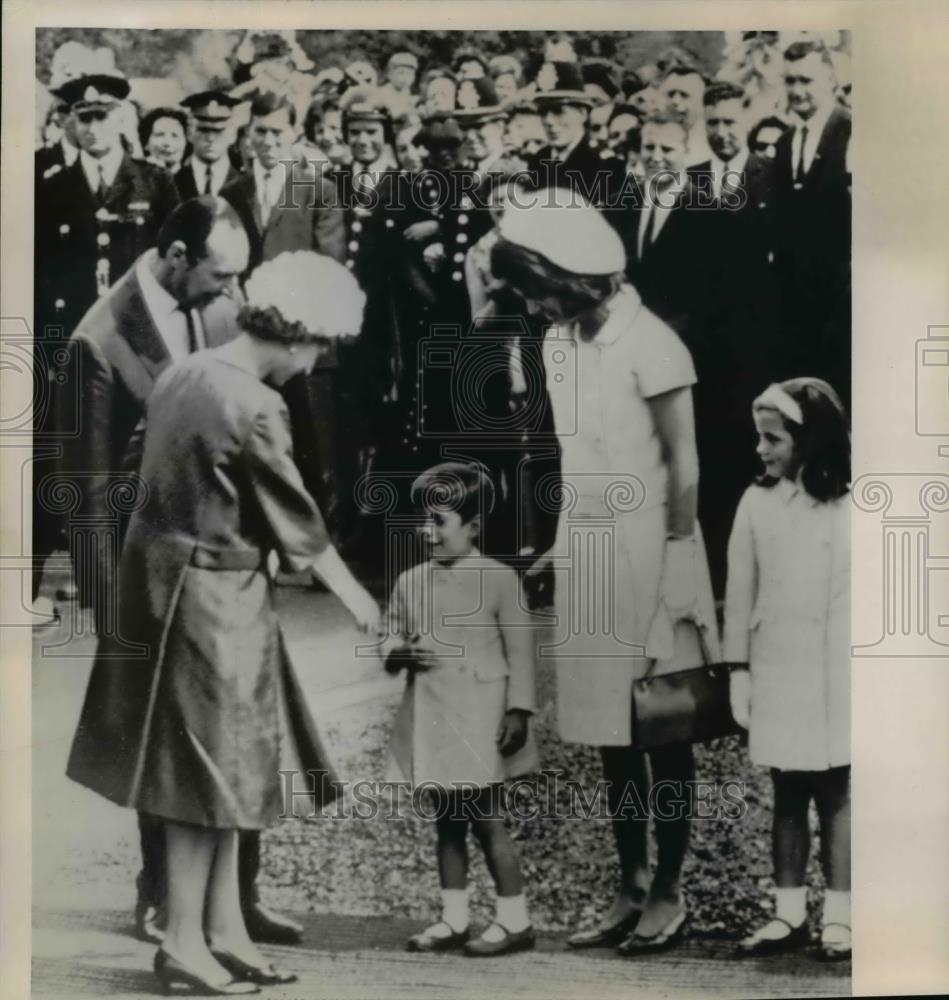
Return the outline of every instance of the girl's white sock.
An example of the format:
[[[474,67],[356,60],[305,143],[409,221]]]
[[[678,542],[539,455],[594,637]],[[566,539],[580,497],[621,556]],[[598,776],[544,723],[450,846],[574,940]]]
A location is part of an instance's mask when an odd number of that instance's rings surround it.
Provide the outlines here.
[[[525,894],[522,893],[516,896],[506,897],[498,897],[496,903],[496,919],[498,923],[512,933],[524,930],[530,925]]]
[[[451,926],[455,932],[459,933],[467,929],[469,921],[468,907],[469,901],[468,890],[442,889],[442,919]]]
[[[806,886],[790,888],[775,888],[776,908],[776,916],[786,921],[794,927],[800,926],[806,919]]]
[[[822,924],[832,923],[851,926],[851,896],[850,891],[834,890],[827,889],[825,893]]]

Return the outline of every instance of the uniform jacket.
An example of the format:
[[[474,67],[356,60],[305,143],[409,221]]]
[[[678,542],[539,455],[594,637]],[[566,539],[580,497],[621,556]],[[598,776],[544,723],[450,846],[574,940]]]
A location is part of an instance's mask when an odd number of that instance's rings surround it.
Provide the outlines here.
[[[187,161],[174,175],[174,181],[180,197],[183,202],[200,196],[204,193],[198,191],[190,161]],[[222,188],[235,181],[243,175],[231,162]]]
[[[341,210],[337,203],[334,185],[318,171],[294,165],[292,177],[288,177],[282,203],[272,209],[266,227],[261,225],[254,175],[250,171],[221,188],[221,196],[230,201],[241,218],[249,237],[250,249],[248,273],[263,261],[272,259],[283,251],[314,250],[342,262],[345,258],[345,228]]]
[[[793,770],[818,770],[850,763],[849,699],[850,695],[850,495],[822,504],[785,478],[772,487],[750,486],[739,505],[728,549],[728,580],[725,609],[724,657],[727,661],[751,663],[751,719],[748,750],[754,763]]]
[[[126,155],[122,160],[103,206],[99,206],[89,187],[80,160],[53,173],[40,183],[36,198],[36,325],[41,331],[51,324],[69,335],[96,300],[129,269],[141,253],[155,245],[161,224],[180,200],[173,181],[163,169]]]
[[[563,161],[552,159],[552,149],[549,145],[541,149],[528,163],[528,170],[536,188],[562,187],[576,190],[588,201],[604,211],[604,216],[618,229],[622,223],[622,214],[619,210],[627,199],[632,198],[635,191],[633,183],[627,176],[624,164],[620,159],[613,157],[604,157],[590,146],[584,137]]]
[[[140,457],[128,450],[141,442],[134,434],[156,379],[171,362],[171,356],[147,308],[133,267],[91,308],[68,341],[64,389],[59,393],[60,429],[77,428],[79,432],[64,438],[64,474],[79,487],[79,505],[73,516],[91,519],[91,531],[104,539],[110,525],[124,527],[124,519],[114,505],[118,499],[109,491],[122,472],[137,471]],[[88,556],[78,554],[77,575],[82,605],[95,608],[97,619],[106,611],[104,602],[114,600],[113,581],[117,555],[99,546],[94,561],[98,583],[90,576],[91,566]],[[237,332],[235,303],[221,296],[200,314],[207,348],[232,340]]]

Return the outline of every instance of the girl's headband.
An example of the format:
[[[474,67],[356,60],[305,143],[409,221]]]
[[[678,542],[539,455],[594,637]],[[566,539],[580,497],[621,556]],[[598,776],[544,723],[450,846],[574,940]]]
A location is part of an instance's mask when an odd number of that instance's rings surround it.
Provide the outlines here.
[[[802,411],[799,403],[795,400],[777,383],[773,383],[753,401],[753,409],[764,408],[775,409],[791,422],[800,425],[804,423]]]

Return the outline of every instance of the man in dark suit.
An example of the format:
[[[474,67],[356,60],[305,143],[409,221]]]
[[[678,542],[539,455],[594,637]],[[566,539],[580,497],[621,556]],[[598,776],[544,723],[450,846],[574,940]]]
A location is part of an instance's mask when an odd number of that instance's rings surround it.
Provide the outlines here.
[[[705,91],[704,112],[710,159],[689,169],[689,177],[697,191],[701,210],[711,213],[717,229],[714,239],[714,258],[725,266],[718,268],[719,301],[724,307],[717,326],[707,334],[713,349],[714,372],[706,366],[705,376],[715,384],[702,386],[696,392],[706,395],[714,387],[716,434],[705,437],[703,478],[700,487],[706,500],[703,524],[715,596],[724,596],[727,544],[735,509],[743,491],[758,470],[755,448],[755,434],[750,415],[752,400],[778,375],[776,335],[778,297],[771,260],[769,161],[749,151],[747,115],[744,90],[731,82],[714,82]]]
[[[736,374],[745,362],[734,344],[735,330],[747,328],[740,318],[743,286],[738,283],[734,261],[723,259],[728,242],[722,220],[731,213],[716,211],[691,182],[686,169],[688,130],[684,117],[668,112],[660,112],[646,118],[642,128],[641,151],[645,173],[643,206],[629,213],[626,235],[628,276],[646,306],[676,331],[691,352],[697,375],[693,396],[700,473],[699,494],[699,521],[710,538],[727,539],[734,489],[720,463],[737,418],[733,414]],[[719,594],[723,591],[725,543],[709,545],[710,566],[714,566],[714,581]]]
[[[183,201],[204,194],[217,195],[225,185],[237,180],[240,174],[230,159],[229,148],[233,140],[233,108],[240,102],[224,91],[212,89],[187,96],[181,103],[190,113],[190,134],[192,153],[189,159],[175,175],[175,184]]]
[[[252,169],[223,187],[220,194],[230,201],[242,219],[250,241],[249,270],[287,250],[313,250],[343,262],[346,253],[344,221],[336,201],[336,192],[331,180],[294,158],[291,147],[296,121],[294,107],[286,97],[265,93],[257,96],[252,103],[249,130],[255,157]]]
[[[850,396],[851,332],[851,203],[847,154],[851,130],[851,115],[836,101],[834,68],[827,48],[819,41],[795,42],[784,53],[784,81],[794,124],[776,143],[772,174],[773,202],[774,267],[781,293],[781,315],[784,377],[810,375],[827,379],[848,404]]]

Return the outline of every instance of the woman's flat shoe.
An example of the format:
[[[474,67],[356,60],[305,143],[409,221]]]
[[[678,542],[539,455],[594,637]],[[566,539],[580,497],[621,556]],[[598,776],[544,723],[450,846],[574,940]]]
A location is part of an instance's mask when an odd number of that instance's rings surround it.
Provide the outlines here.
[[[805,947],[809,942],[809,932],[806,919],[801,925],[795,927],[783,918],[775,917],[770,923],[778,923],[784,925],[788,932],[779,938],[759,937],[760,931],[739,942],[737,949],[737,955],[750,957],[779,954]]]
[[[531,925],[519,932],[512,932],[495,922],[498,927],[503,931],[504,937],[497,941],[485,940],[483,936],[473,941],[468,942],[464,950],[466,955],[470,957],[494,957],[534,949],[536,942],[535,934]]]
[[[435,952],[455,949],[463,946],[469,940],[470,932],[468,928],[457,933],[446,921],[440,921],[423,931],[414,935],[408,940],[406,947],[409,952]],[[450,933],[446,935],[436,935],[429,933],[434,929],[442,926],[447,927]]]
[[[156,953],[154,960],[154,971],[166,993],[171,993],[175,984],[190,987],[196,994],[209,996],[224,995],[247,995],[259,993],[259,987],[252,983],[233,979],[220,982],[211,982],[185,966],[179,961],[167,953],[163,948]]]
[[[218,951],[212,948],[211,952],[215,959],[237,980],[253,983],[263,986],[280,985],[295,983],[299,977],[294,973],[277,970],[271,963],[266,966],[257,966],[246,962],[230,952],[224,951]]]
[[[830,962],[849,960],[852,955],[852,947],[850,939],[851,929],[848,925],[835,922],[824,924],[823,931],[830,927],[840,927],[846,929],[848,936],[847,940],[838,942],[821,940],[819,955],[822,960]]]
[[[601,947],[614,947],[621,943],[635,928],[642,914],[642,910],[636,910],[615,924],[575,933],[569,937],[566,942],[567,946],[573,949],[581,949]]]
[[[682,909],[657,935],[644,936],[634,931],[618,947],[619,953],[628,957],[648,953],[652,953],[666,950],[674,946],[682,936],[688,913]]]

